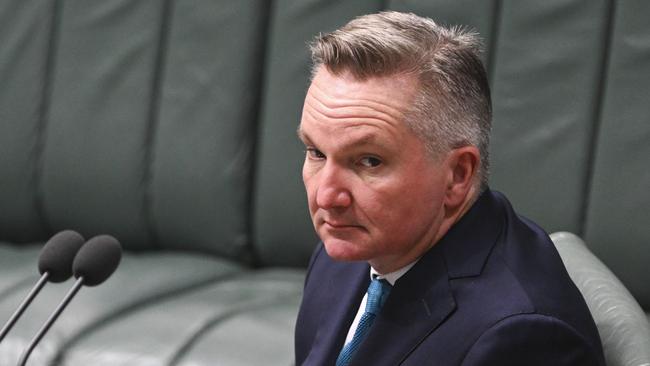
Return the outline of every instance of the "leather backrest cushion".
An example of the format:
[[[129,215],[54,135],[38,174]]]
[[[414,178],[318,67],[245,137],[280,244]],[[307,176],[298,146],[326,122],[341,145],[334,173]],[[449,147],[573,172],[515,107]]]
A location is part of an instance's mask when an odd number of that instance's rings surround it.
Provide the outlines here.
[[[76,229],[87,236],[103,233],[113,234],[129,249],[171,248],[200,250],[231,257],[248,257],[251,155],[254,138],[267,9],[256,2],[207,1],[179,2],[149,0],[141,1],[114,1],[103,3],[71,0],[62,2],[29,2],[37,14],[11,20],[15,34],[0,36],[20,43],[21,49],[1,48],[14,63],[0,70],[2,74],[34,82],[16,87],[21,92],[14,96],[4,84],[0,103],[12,104],[11,139],[19,139],[3,149],[10,149],[10,171],[19,173],[8,182],[7,194],[14,210],[3,210],[2,224],[19,233],[18,221],[37,229],[40,216],[49,233],[66,228]],[[42,116],[38,114],[40,90],[45,88]],[[3,12],[3,19],[14,17],[16,6]],[[51,18],[56,19],[51,25],[43,21]],[[58,7],[42,5],[56,3]]]
[[[182,1],[173,3],[160,99],[159,115],[153,138],[153,161],[151,181],[151,214],[158,240],[166,248],[185,249],[188,244],[191,248],[214,252],[231,257],[248,258],[250,254],[250,197],[253,157],[267,21],[268,9],[256,0],[234,1],[195,0],[190,2]]]
[[[608,10],[606,2],[553,0],[549,1],[520,1],[502,2],[499,19],[492,77],[492,86],[494,110],[491,146],[492,160],[492,188],[505,192],[520,213],[533,219],[549,232],[565,230],[581,234],[591,152],[594,123],[599,103],[600,76],[603,71]]]
[[[45,229],[38,206],[37,182],[40,174],[38,167],[40,163],[41,136],[40,131],[48,53],[49,35],[53,12],[53,2],[13,0],[0,2],[0,232],[2,236],[0,240],[18,241],[30,241],[42,239],[45,234]]]
[[[648,284],[650,256],[650,223],[648,216],[650,204],[650,24],[647,19],[650,9],[650,2],[620,1],[616,3],[602,111],[597,139],[585,234],[586,240],[592,251],[622,280],[646,311],[650,308],[650,288]]]
[[[147,175],[147,143],[150,138],[150,113],[162,15],[161,3],[155,1],[127,2],[123,1],[103,3],[101,7],[94,3],[76,0],[63,2],[55,26],[54,54],[48,114],[44,116],[44,144],[42,174],[43,203],[47,220],[53,229],[73,228],[88,236],[99,233],[110,233],[128,247],[151,248],[151,235],[147,221],[144,201]]]

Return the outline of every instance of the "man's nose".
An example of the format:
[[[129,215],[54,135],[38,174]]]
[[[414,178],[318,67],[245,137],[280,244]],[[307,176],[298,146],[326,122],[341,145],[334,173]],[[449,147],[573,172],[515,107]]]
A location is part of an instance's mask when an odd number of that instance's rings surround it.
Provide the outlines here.
[[[322,209],[327,210],[337,208],[344,208],[349,207],[352,202],[352,197],[347,187],[345,176],[340,170],[340,168],[330,166],[326,166],[321,172],[321,177],[316,194],[316,204]]]

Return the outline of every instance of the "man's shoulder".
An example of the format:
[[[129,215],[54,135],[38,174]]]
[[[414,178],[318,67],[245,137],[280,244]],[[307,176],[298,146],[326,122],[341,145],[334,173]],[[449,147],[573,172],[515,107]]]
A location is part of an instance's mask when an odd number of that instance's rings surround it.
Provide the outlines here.
[[[463,341],[464,347],[467,351],[483,337],[499,330],[500,334],[505,334],[502,329],[511,329],[528,326],[539,331],[564,329],[557,335],[585,343],[589,349],[600,350],[600,343],[597,330],[584,299],[570,278],[554,245],[545,231],[534,223],[516,213],[503,194],[490,192],[494,204],[503,219],[492,221],[504,223],[478,274],[450,277],[450,286],[457,305],[456,310],[443,327]],[[519,337],[526,337],[525,333],[510,332],[512,339],[500,338],[504,342],[515,344]],[[535,343],[536,339],[532,337],[529,342]]]
[[[556,317],[562,319],[579,328],[593,322],[584,299],[570,277],[554,244],[547,233],[539,226],[532,221],[516,213],[509,205],[505,211],[506,219],[506,224],[490,256],[489,262],[493,268],[500,267],[501,276],[494,279],[503,283],[513,282],[513,286],[503,288],[518,294],[530,304],[530,310],[538,313]]]

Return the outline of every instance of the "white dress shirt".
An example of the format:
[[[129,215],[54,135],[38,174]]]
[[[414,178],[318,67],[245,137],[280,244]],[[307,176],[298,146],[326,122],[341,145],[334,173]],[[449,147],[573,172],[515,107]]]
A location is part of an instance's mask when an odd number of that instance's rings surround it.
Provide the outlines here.
[[[370,267],[370,274],[371,280],[376,278],[380,279],[384,279],[389,282],[391,286],[394,286],[396,281],[413,267],[417,262],[417,260],[393,272],[383,275],[379,274],[374,268]],[[363,298],[356,315],[354,320],[351,325],[348,332],[344,345],[350,342],[353,338],[355,332],[358,326],[358,324],[365,310],[367,299],[367,292]]]

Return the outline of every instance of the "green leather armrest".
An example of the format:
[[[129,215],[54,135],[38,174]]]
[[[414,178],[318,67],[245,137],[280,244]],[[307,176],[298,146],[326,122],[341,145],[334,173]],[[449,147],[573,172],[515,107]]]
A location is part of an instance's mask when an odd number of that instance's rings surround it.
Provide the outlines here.
[[[602,341],[606,360],[608,366],[650,366],[650,324],[646,315],[632,295],[612,272],[594,255],[590,251],[582,240],[575,235],[567,232],[558,232],[550,235],[571,277],[583,295],[595,321]]]

